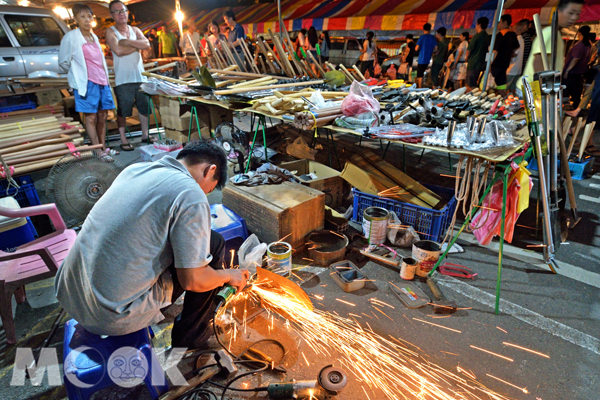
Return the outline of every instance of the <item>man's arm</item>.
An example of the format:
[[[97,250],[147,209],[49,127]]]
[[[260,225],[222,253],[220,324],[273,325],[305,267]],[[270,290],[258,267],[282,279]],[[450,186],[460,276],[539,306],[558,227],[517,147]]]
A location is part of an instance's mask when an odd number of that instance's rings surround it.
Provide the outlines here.
[[[105,34],[106,42],[110,49],[115,55],[120,57],[128,55],[138,51],[136,48],[121,45],[117,39],[116,35],[112,29],[113,28],[107,28]]]
[[[177,274],[177,278],[184,290],[199,293],[206,292],[220,287],[226,284],[233,286],[239,292],[245,287],[246,283],[249,278],[249,274],[248,270],[231,269],[221,270],[216,270],[207,265],[206,266],[195,268],[176,268]]]
[[[147,38],[143,34],[139,28],[133,27],[134,31],[136,35],[136,40],[127,39],[123,39],[119,41],[119,45],[124,46],[132,47],[139,50],[145,50],[149,48],[150,44]]]

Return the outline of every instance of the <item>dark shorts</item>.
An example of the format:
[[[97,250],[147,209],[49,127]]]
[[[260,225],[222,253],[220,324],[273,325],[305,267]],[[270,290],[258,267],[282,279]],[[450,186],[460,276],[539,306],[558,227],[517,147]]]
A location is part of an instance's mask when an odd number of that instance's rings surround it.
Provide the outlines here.
[[[479,77],[482,71],[480,70],[467,70],[467,86],[472,88],[477,87]]]
[[[139,89],[141,84],[142,83],[127,83],[115,87],[115,94],[117,98],[117,115],[123,117],[128,117],[132,116],[132,112],[135,102],[135,106],[137,109],[139,114],[146,116],[148,115],[149,100],[147,95]]]
[[[417,67],[417,78],[423,78],[424,74],[428,67],[428,64],[418,64]]]
[[[492,67],[491,72],[494,78],[497,87],[498,86],[502,86],[507,84],[507,79],[506,68],[493,68]]]

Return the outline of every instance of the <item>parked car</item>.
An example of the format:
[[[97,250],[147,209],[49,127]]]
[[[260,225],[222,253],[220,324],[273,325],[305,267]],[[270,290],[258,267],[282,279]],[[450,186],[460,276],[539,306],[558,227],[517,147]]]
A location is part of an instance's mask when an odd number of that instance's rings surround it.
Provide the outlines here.
[[[347,67],[351,67],[353,65],[357,65],[359,68],[359,60],[361,55],[360,48],[363,41],[353,38],[330,38],[331,46],[329,54],[329,62],[336,66],[340,63]],[[385,52],[378,48],[378,57],[379,63],[383,62],[388,56]]]
[[[69,29],[61,19],[52,11],[47,9],[31,7],[0,6],[0,77],[4,78],[29,77],[59,76],[58,58],[61,39]]]

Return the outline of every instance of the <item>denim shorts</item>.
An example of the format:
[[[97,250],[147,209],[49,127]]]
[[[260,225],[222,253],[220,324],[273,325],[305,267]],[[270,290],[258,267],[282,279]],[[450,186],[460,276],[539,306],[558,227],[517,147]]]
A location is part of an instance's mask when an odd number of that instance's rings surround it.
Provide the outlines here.
[[[111,110],[115,108],[115,106],[110,88],[108,85],[101,85],[88,81],[87,86],[87,91],[85,96],[80,96],[76,88],[74,89],[75,109],[78,112],[93,114],[97,113],[100,110]]]

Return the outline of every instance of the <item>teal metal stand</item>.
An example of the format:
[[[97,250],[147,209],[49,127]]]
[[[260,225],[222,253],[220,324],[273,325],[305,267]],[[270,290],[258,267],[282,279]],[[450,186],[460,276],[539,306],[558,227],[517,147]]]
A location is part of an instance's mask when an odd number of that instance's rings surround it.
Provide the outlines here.
[[[264,152],[265,162],[268,163],[267,147],[266,140],[265,125],[266,127],[266,119],[264,115],[260,114],[258,116],[258,121],[255,128],[255,131],[250,151],[247,162],[246,168],[244,173],[247,173],[250,167],[253,153],[256,142],[256,140],[258,133],[259,127],[262,127],[262,135],[264,147]]]
[[[496,294],[495,313],[499,315],[499,309],[500,295],[504,240],[506,212],[507,194],[508,178],[512,172],[511,163],[509,160],[501,163],[496,164],[494,176],[476,205],[481,205],[495,183],[500,179],[502,180],[503,194],[502,200],[501,221],[499,244],[498,268],[497,275]],[[463,224],[458,232],[451,240],[448,245],[446,250],[439,259],[427,277],[431,277],[446,257],[450,250],[476,213],[478,207],[474,207],[467,216]],[[516,157],[513,161],[518,164],[529,157],[532,153],[531,147],[524,155]]]
[[[150,116],[150,111],[152,111],[152,115],[154,116],[155,122],[156,127],[159,138],[159,140],[163,140],[162,139],[157,118],[157,116],[154,105],[153,99],[151,95],[148,95],[149,99],[148,104],[148,116]],[[150,135],[148,131],[148,144],[149,142]],[[147,124],[150,126],[150,123]]]

